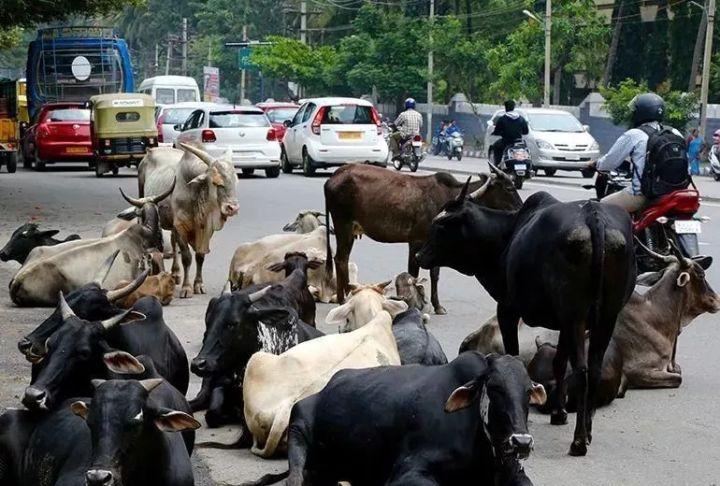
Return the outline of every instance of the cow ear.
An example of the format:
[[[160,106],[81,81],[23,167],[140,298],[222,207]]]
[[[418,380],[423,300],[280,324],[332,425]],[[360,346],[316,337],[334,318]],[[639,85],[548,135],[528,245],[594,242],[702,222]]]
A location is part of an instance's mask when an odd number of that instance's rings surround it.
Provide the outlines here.
[[[382,305],[383,309],[387,311],[393,318],[398,314],[407,310],[408,306],[406,302],[401,300],[395,300],[392,299],[384,301]]]
[[[392,282],[393,281],[389,280],[374,285],[375,290],[376,290],[381,293],[384,293],[386,289]]]
[[[188,185],[199,185],[205,182],[206,181],[208,176],[206,172],[197,176],[188,182]]]
[[[86,419],[89,411],[88,407],[86,403],[82,401],[74,401],[70,407],[72,412],[83,419]]]
[[[267,270],[274,272],[281,272],[285,270],[286,264],[284,261],[282,262],[273,264],[268,266]]]
[[[145,368],[140,361],[132,355],[123,351],[111,351],[103,355],[103,360],[107,368],[114,373],[121,374],[140,374],[145,372]]]
[[[689,282],[691,278],[689,273],[687,272],[681,272],[677,278],[676,283],[678,287],[682,287],[686,286]]]
[[[692,257],[693,262],[697,263],[699,265],[705,270],[707,270],[711,265],[714,259],[710,256],[701,255],[699,256]]]
[[[262,321],[266,324],[273,325],[286,322],[290,320],[291,312],[288,308],[272,308],[258,309],[253,306],[248,309],[245,315],[256,321]]]
[[[651,287],[657,283],[661,278],[664,272],[661,271],[657,272],[646,272],[639,275],[636,280],[636,285],[642,286]]]
[[[533,382],[532,387],[529,392],[530,404],[540,406],[545,404],[547,400],[546,392],[543,385]]]
[[[423,277],[415,281],[415,285],[421,285],[426,283],[427,282],[427,278],[425,277]]]
[[[481,377],[471,381],[462,386],[459,387],[452,392],[445,405],[445,411],[449,413],[464,409],[472,405],[472,404],[479,395],[484,383],[484,378]]]
[[[133,206],[126,209],[120,212],[117,216],[117,218],[127,221],[131,221],[137,217],[138,217],[137,210],[138,209]]]
[[[187,430],[195,430],[201,427],[200,423],[190,415],[184,412],[172,410],[160,414],[156,417],[154,422],[158,429],[164,432],[181,432]]]
[[[216,167],[212,167],[211,170],[211,180],[214,185],[221,187],[225,187],[225,182],[222,177],[222,176]]]
[[[48,230],[40,232],[39,231],[39,235],[45,237],[51,237],[56,235],[61,231],[59,230]]]
[[[321,267],[324,263],[324,261],[317,259],[313,259],[308,262],[308,268],[311,269],[316,269]]]
[[[346,303],[332,309],[327,315],[325,320],[326,324],[331,325],[344,326],[346,323],[348,317],[352,311],[353,305],[349,302]]]

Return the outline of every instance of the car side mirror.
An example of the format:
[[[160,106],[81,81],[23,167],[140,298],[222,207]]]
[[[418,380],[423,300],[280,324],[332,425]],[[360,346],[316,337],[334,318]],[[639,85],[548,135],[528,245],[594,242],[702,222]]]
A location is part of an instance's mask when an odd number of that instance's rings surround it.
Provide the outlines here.
[[[284,126],[289,128],[290,127],[292,126],[292,120],[284,120],[283,123]]]
[[[588,125],[583,125],[583,128],[585,132],[589,132],[590,130],[590,126]]]
[[[175,124],[173,127],[175,131],[182,131],[182,124]]]
[[[83,103],[83,108],[86,109],[91,109],[92,107],[92,102],[88,100]]]

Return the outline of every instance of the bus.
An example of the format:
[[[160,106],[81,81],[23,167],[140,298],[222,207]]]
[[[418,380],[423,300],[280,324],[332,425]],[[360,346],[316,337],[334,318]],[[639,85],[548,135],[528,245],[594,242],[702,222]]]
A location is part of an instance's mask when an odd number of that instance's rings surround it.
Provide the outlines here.
[[[86,101],[93,95],[125,92],[130,93],[134,91],[134,78],[129,49],[125,41],[117,36],[112,28],[89,26],[71,26],[39,29],[36,38],[29,46],[26,71],[28,107],[30,116],[34,118],[45,103],[67,101]]]

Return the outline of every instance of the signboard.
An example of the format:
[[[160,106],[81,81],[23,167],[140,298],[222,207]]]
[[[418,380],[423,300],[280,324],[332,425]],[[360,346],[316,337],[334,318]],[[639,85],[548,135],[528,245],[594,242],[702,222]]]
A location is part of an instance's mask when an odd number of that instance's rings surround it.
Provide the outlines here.
[[[203,69],[203,101],[208,102],[214,102],[219,97],[220,93],[219,68],[215,67],[205,66]]]
[[[143,99],[118,99],[116,100],[112,100],[111,105],[113,107],[143,107]]]
[[[251,63],[250,59],[252,50],[251,47],[243,47],[238,50],[238,65],[239,69],[244,70],[249,70],[256,69],[255,65]]]

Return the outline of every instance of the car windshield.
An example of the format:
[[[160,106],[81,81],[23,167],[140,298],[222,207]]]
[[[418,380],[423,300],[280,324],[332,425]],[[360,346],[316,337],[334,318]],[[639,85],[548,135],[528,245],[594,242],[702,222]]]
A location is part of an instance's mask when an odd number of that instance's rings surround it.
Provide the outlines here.
[[[194,108],[172,108],[164,111],[162,115],[163,117],[163,124],[169,124],[173,125],[183,123],[194,110]]]
[[[254,127],[265,127],[269,126],[268,120],[264,113],[236,111],[226,111],[222,112],[211,112],[209,119],[209,128],[231,128]]]
[[[156,101],[160,104],[171,104],[175,103],[175,91],[171,88],[157,88],[155,94]]]
[[[184,102],[194,102],[198,101],[197,98],[196,91],[193,89],[177,89],[177,103]]]
[[[276,123],[282,123],[287,120],[292,120],[299,108],[297,107],[290,107],[286,108],[278,108],[270,109],[266,112],[267,116],[271,122]]]
[[[575,117],[569,114],[550,114],[528,113],[529,124],[534,131],[551,132],[565,132],[576,133],[584,131],[583,127]]]
[[[90,117],[90,110],[82,109],[78,109],[73,108],[69,109],[63,109],[55,110],[49,113],[47,118],[53,122],[85,121],[89,121]]]
[[[321,123],[326,124],[374,124],[372,117],[372,108],[369,106],[365,106],[350,104],[342,104],[344,105],[327,106]]]

